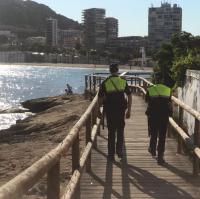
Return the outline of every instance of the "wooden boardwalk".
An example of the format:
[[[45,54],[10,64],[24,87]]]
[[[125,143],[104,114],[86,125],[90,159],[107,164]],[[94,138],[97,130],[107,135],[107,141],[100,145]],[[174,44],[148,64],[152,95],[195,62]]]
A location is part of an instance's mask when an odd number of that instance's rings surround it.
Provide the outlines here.
[[[84,173],[81,182],[81,198],[86,199],[95,199],[102,198],[106,199],[115,198],[124,198],[122,199],[137,198],[178,199],[189,199],[193,198],[200,199],[200,176],[196,177],[192,177],[192,165],[189,160],[188,156],[182,155],[176,153],[177,143],[173,138],[167,138],[165,158],[166,162],[165,166],[159,166],[156,161],[147,151],[149,139],[147,133],[147,121],[144,113],[146,108],[146,106],[143,100],[140,96],[133,96],[132,114],[131,119],[126,120],[125,137],[124,158],[121,162],[116,156],[116,161],[112,163],[107,160],[107,128],[101,131],[101,135],[98,138],[98,148],[92,150],[92,169],[91,173]]]

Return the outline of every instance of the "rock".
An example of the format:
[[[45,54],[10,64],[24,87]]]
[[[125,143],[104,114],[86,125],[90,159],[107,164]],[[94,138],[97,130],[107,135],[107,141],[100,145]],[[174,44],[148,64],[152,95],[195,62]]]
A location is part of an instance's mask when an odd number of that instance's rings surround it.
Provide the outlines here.
[[[23,113],[28,112],[28,109],[16,108],[9,108],[11,109],[1,110],[0,109],[0,114],[4,114],[13,113]]]
[[[26,101],[21,103],[21,105],[25,108],[29,109],[31,112],[35,113],[40,112],[46,110],[51,107],[58,105],[59,105],[63,102],[59,102],[55,97],[53,98],[41,98],[37,99],[29,100]]]
[[[69,124],[72,125],[79,119],[81,111],[83,113],[83,107],[86,108],[85,104],[89,104],[89,101],[85,100],[83,95],[72,95],[68,96],[64,95],[59,96],[42,98],[30,100],[21,103],[24,107],[29,109],[31,111],[37,113],[22,120],[18,120],[15,125],[13,125],[8,129],[0,131],[0,143],[15,143],[22,142],[28,139],[32,139],[32,137],[41,136],[46,134],[54,136],[48,139],[56,143],[62,141],[63,137],[58,135],[65,130]]]

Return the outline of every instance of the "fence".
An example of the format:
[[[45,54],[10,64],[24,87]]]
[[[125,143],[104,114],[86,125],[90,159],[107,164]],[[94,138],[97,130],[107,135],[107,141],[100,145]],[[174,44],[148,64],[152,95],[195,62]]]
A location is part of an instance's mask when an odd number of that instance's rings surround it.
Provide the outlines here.
[[[59,178],[60,172],[60,161],[63,153],[64,155],[72,146],[72,168],[73,174],[71,179],[62,198],[63,199],[71,198],[75,194],[76,198],[79,198],[80,194],[80,186],[79,181],[81,176],[83,172],[83,169],[86,165],[86,170],[90,172],[91,164],[91,152],[92,146],[96,143],[95,140],[98,131],[100,134],[100,121],[97,117],[97,108],[98,104],[96,96],[86,111],[79,120],[74,126],[64,140],[54,149],[44,156],[39,160],[20,174],[0,188],[0,199],[21,199],[24,194],[32,187],[47,173],[47,199],[60,199],[60,182]],[[86,146],[80,159],[79,144],[79,131],[85,126],[86,128],[85,134],[86,136]]]
[[[197,176],[200,171],[200,113],[190,107],[178,99],[176,97],[172,96],[172,102],[179,107],[178,119],[178,123],[171,117],[170,116],[169,121],[170,125],[168,129],[168,133],[171,134],[173,129],[174,129],[178,136],[178,140],[177,151],[178,153],[182,153],[183,149],[183,144],[185,144],[188,149],[192,152],[193,158],[193,176]],[[135,85],[131,85],[132,88],[134,92],[142,92],[144,97],[148,86],[154,85],[152,83],[145,79],[141,77],[129,77],[129,78],[132,83],[134,79],[135,80]],[[188,135],[182,128],[183,128],[183,112],[185,111],[192,115],[195,119],[195,126],[193,138]]]

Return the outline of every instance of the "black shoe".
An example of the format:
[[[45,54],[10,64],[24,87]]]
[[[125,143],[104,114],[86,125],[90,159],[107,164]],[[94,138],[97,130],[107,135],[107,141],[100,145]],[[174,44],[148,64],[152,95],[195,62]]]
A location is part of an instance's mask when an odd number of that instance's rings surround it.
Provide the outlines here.
[[[157,162],[159,165],[163,165],[165,162],[164,158],[162,156],[160,157],[158,156]]]
[[[156,151],[152,151],[150,147],[149,146],[148,151],[152,156],[156,156]]]
[[[117,153],[118,157],[118,158],[122,159],[123,157],[123,153],[121,152],[122,153]]]
[[[115,161],[115,158],[113,154],[111,155],[112,154],[108,155],[107,159],[110,161]]]

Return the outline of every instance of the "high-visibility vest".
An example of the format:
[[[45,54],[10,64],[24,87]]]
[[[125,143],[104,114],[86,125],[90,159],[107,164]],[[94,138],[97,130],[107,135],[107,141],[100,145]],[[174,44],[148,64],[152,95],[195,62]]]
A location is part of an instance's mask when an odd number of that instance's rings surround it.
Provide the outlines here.
[[[112,76],[114,77],[109,77],[105,82],[105,88],[107,93],[118,92],[123,92],[125,90],[126,84],[126,80],[123,79],[118,76]]]
[[[155,85],[154,85],[149,88],[148,87],[149,96],[153,98],[154,97],[162,97],[169,98],[171,95],[171,89],[168,87],[162,84],[157,84]]]

